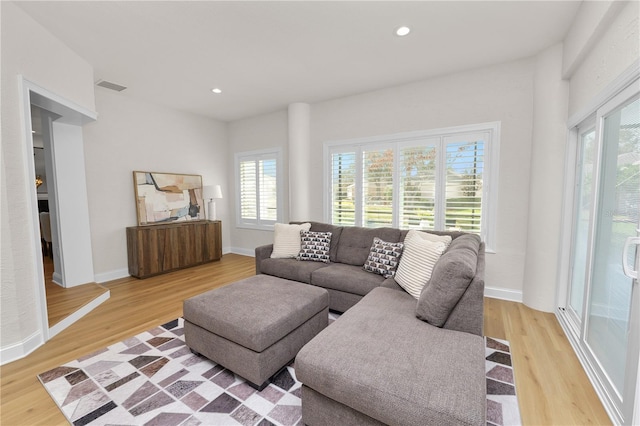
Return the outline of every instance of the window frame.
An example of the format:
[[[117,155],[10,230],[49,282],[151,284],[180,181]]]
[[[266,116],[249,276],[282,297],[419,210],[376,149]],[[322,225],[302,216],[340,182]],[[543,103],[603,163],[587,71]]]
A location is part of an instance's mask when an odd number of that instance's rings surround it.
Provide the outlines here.
[[[436,207],[442,213],[445,208],[443,204],[437,202],[439,198],[444,199],[445,181],[442,171],[446,169],[446,139],[471,134],[486,133],[483,174],[481,231],[480,235],[486,246],[486,252],[495,253],[498,194],[500,138],[501,121],[459,126],[344,140],[326,141],[323,145],[323,218],[326,223],[332,223],[332,181],[331,158],[332,154],[341,151],[356,150],[356,182],[362,182],[362,171],[361,154],[363,149],[386,147],[394,149],[394,157],[404,148],[412,146],[436,146],[436,159],[440,172],[436,173]],[[399,196],[400,172],[396,166],[393,171],[394,190],[392,227],[399,227],[399,213],[400,201]],[[356,203],[355,214],[355,226],[363,226],[362,207]],[[434,223],[434,229],[444,229],[444,215],[440,213],[438,223]],[[356,200],[362,200],[362,185],[356,185]]]
[[[236,227],[239,228],[273,231],[275,223],[281,222],[283,210],[283,197],[282,148],[274,148],[241,152],[234,153],[235,194],[236,196]],[[273,159],[276,161],[276,210],[276,220],[264,219],[260,217],[260,185],[258,176],[256,176],[256,219],[246,219],[242,217],[240,163],[244,161],[253,161],[270,160]]]

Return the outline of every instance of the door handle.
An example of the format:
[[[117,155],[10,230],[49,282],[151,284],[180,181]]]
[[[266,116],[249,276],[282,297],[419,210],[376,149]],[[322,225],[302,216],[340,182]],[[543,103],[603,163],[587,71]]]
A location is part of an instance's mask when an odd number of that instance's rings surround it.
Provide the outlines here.
[[[638,271],[633,269],[628,263],[628,251],[630,246],[635,245],[640,245],[640,237],[628,237],[625,243],[622,256],[623,256],[622,262],[623,264],[623,268],[624,274],[628,277],[633,279],[638,280]]]

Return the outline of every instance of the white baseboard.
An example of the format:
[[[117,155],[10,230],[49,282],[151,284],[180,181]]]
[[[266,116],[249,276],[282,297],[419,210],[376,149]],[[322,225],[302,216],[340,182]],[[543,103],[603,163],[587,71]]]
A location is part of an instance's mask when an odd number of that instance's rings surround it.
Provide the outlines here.
[[[56,284],[60,286],[64,287],[62,278],[59,272],[55,272],[55,270],[52,276],[52,281]]]
[[[44,339],[41,331],[37,331],[30,336],[20,342],[10,345],[7,347],[0,348],[0,366],[22,358],[28,355],[44,343]]]
[[[98,297],[94,299],[52,327],[49,328],[49,338],[52,338],[59,333],[71,325],[79,320],[98,306],[102,303],[110,298],[110,291],[108,290]]]
[[[523,300],[522,291],[501,288],[489,287],[485,286],[484,293],[485,297],[493,298],[498,299],[517,302],[522,303]]]
[[[235,247],[231,247],[229,251],[229,253],[237,254],[242,255],[253,257],[255,257],[255,251],[254,249],[250,249]]]
[[[95,274],[94,277],[94,281],[99,284],[102,283],[122,278],[125,278],[130,276],[128,269],[119,269],[103,273]]]

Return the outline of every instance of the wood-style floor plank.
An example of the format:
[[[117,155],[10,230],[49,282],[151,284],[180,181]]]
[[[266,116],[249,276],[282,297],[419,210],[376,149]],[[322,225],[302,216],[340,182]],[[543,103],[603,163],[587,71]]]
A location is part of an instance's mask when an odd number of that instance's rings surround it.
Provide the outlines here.
[[[142,280],[127,278],[105,284],[111,292],[111,298],[80,320],[25,358],[0,367],[0,425],[48,425],[67,424],[65,419],[36,377],[40,373],[173,319],[182,315],[182,301],[187,297],[254,275],[254,258],[228,254],[221,261]],[[493,299],[485,299],[485,333],[493,337],[510,340],[521,412],[524,425],[562,425],[611,424],[606,414],[560,327],[554,315],[533,310],[521,304]]]
[[[62,287],[54,283],[52,279],[54,268],[53,262],[51,258],[45,256],[43,264],[44,270],[48,320],[49,327],[52,327],[96,298],[108,291],[106,288],[100,285],[93,283],[67,288]]]
[[[537,311],[519,303],[485,298],[485,334],[502,333],[504,337],[498,336],[493,337],[504,338],[510,342],[519,403],[523,424],[538,425],[610,425],[611,423],[589,380],[554,314]]]

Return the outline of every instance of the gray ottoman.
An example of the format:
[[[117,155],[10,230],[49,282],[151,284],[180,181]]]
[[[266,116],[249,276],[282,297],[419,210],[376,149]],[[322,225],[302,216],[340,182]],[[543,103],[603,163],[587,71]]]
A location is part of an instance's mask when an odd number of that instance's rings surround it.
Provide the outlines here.
[[[301,348],[328,325],[328,294],[325,289],[297,282],[266,275],[257,275],[188,299],[184,301],[184,318],[185,340],[188,347],[241,376],[259,390],[268,385],[268,379],[293,360]]]

